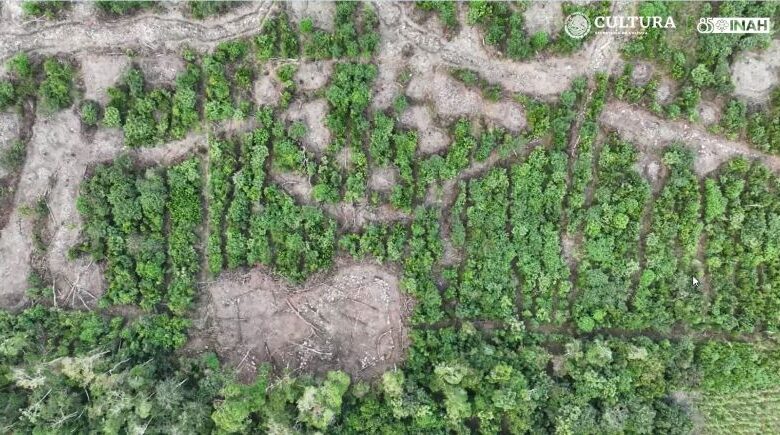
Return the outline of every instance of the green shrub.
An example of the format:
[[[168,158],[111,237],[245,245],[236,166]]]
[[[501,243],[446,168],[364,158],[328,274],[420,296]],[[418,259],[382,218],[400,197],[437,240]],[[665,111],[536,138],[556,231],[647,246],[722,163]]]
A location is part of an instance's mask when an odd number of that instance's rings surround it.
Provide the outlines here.
[[[62,61],[54,58],[50,58],[45,60],[43,65],[44,77],[39,87],[39,95],[44,108],[51,111],[57,111],[70,106],[73,100],[73,71],[71,65],[66,61]]]
[[[110,128],[121,128],[121,118],[119,110],[116,107],[110,106],[105,109],[103,119],[103,126]]]
[[[203,19],[211,16],[223,14],[240,2],[234,1],[216,1],[210,0],[202,1],[188,1],[190,12],[195,19]]]
[[[51,20],[59,17],[64,10],[70,7],[70,2],[66,1],[49,0],[45,1],[23,1],[21,6],[23,11],[26,16],[29,16]]]
[[[747,112],[745,103],[735,99],[729,101],[722,116],[720,124],[727,136],[731,139],[735,139],[740,136],[741,131],[747,123]]]
[[[165,300],[170,311],[178,315],[185,313],[189,308],[196,291],[196,282],[200,267],[200,257],[196,248],[198,241],[197,227],[202,223],[202,213],[201,190],[202,186],[199,160],[192,158],[181,163],[169,169],[167,173],[169,200],[167,204],[167,210],[170,217],[170,228],[168,238],[168,251],[169,265],[172,271],[167,294]]]
[[[9,60],[7,64],[9,71],[16,76],[20,78],[28,78],[32,77],[34,72],[33,68],[32,63],[29,57],[26,53],[18,53]]]
[[[544,49],[549,43],[549,35],[543,31],[539,31],[532,36],[530,43],[532,48],[538,52]]]
[[[100,111],[100,107],[98,103],[94,101],[89,100],[82,103],[80,110],[81,119],[84,124],[88,126],[93,126],[97,125],[99,118]]]
[[[15,171],[19,169],[23,166],[26,156],[26,146],[24,142],[17,140],[12,142],[8,148],[3,150],[0,153],[0,166],[9,171]]]
[[[446,28],[453,29],[458,26],[457,6],[458,2],[442,1],[415,1],[415,6],[423,10],[432,11],[436,12],[439,18]]]
[[[100,10],[111,15],[118,16],[131,14],[150,7],[157,3],[153,1],[123,0],[118,1],[104,0],[99,0],[94,3]]]
[[[0,110],[3,110],[8,107],[16,103],[15,94],[15,90],[12,82],[8,80],[0,80]]]

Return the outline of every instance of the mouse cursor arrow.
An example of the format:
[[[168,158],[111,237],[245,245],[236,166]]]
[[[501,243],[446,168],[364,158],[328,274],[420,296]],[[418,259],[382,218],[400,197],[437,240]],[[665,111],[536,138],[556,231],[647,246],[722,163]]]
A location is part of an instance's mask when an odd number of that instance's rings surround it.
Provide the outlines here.
[[[692,279],[692,283],[695,287],[699,285],[699,281],[694,277]]]

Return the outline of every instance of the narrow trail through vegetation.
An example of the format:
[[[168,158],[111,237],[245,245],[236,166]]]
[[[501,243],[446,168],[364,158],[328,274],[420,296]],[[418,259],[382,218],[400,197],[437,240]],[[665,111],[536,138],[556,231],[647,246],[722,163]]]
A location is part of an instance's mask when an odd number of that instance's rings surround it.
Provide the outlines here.
[[[108,21],[96,20],[66,21],[52,24],[46,23],[32,30],[28,30],[16,24],[7,25],[0,33],[0,64],[17,52],[66,53],[115,51],[119,47],[138,47],[152,51],[175,50],[184,45],[200,49],[210,49],[222,41],[256,34],[269,15],[277,7],[271,2],[264,1],[240,7],[221,16],[205,22],[187,18],[175,18],[146,13],[131,18]]]
[[[684,121],[674,121],[662,119],[645,110],[624,102],[612,101],[605,106],[599,121],[604,129],[617,131],[622,138],[635,144],[640,151],[658,154],[667,146],[674,142],[683,142],[696,153],[694,168],[699,175],[706,175],[716,169],[723,163],[734,157],[741,155],[755,159],[760,159],[764,165],[776,172],[780,172],[780,157],[759,151],[744,142],[732,141],[710,133],[700,126]]]

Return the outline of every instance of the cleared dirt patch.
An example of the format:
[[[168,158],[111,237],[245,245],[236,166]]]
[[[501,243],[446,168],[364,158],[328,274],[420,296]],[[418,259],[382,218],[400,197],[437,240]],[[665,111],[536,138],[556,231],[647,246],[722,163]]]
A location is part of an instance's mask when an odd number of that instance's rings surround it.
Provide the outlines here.
[[[282,113],[282,119],[292,122],[299,121],[303,122],[306,126],[306,133],[302,139],[302,143],[306,149],[315,153],[321,155],[330,143],[331,136],[330,131],[326,125],[326,119],[329,109],[327,101],[323,98],[319,98],[311,101],[304,102],[300,100],[294,101],[286,111]]]
[[[333,61],[314,61],[310,62],[299,62],[298,69],[294,77],[295,82],[298,86],[298,89],[302,91],[314,91],[321,88],[327,84],[332,73],[333,65]]]
[[[306,18],[311,18],[315,26],[329,31],[333,29],[334,25],[335,9],[335,5],[329,2],[303,1],[295,1],[287,4],[288,11],[292,19],[299,22]]]
[[[396,168],[387,166],[389,167],[376,167],[372,169],[369,180],[369,187],[373,190],[387,193],[391,191],[398,181],[398,172]]]
[[[270,74],[262,75],[255,80],[254,85],[254,93],[255,103],[259,106],[271,105],[272,106],[278,104],[280,96],[280,87],[278,83]]]
[[[407,127],[418,131],[418,148],[421,153],[426,154],[433,154],[445,149],[449,145],[450,141],[448,134],[443,130],[435,125],[430,109],[426,106],[410,106],[402,115],[400,119],[401,123]]]
[[[0,280],[3,284],[0,288],[0,306],[13,307],[23,301],[27,278],[30,272],[30,257],[32,250],[32,220],[27,209],[47,193],[51,194],[52,186],[58,186],[57,179],[70,179],[77,182],[81,176],[79,168],[83,161],[76,153],[81,142],[79,132],[80,122],[74,113],[67,111],[49,117],[39,117],[32,131],[32,136],[27,147],[27,157],[19,179],[14,206],[9,222],[0,234]],[[63,209],[52,210],[52,219],[60,219]],[[70,201],[69,207],[75,208],[75,196]]]
[[[763,164],[775,171],[780,171],[780,157],[768,155],[755,150],[745,143],[727,140],[709,133],[702,128],[683,121],[670,121],[661,119],[648,112],[625,103],[617,102],[607,104],[600,118],[600,122],[605,129],[617,131],[623,139],[633,142],[641,152],[657,153],[664,148],[674,142],[682,142],[691,148],[696,154],[694,168],[699,175],[705,175],[716,169],[723,163],[730,159],[741,155],[750,158],[760,158]]]
[[[509,101],[501,101],[494,103],[486,104],[484,108],[484,113],[486,117],[496,124],[516,133],[521,131],[526,125],[525,114],[521,106],[517,103]]]
[[[115,52],[116,47],[140,49],[147,51],[178,51],[183,45],[203,50],[212,48],[226,39],[252,35],[261,27],[269,13],[278,7],[271,2],[257,2],[239,6],[224,14],[202,22],[194,19],[182,18],[180,13],[173,11],[140,14],[130,18],[108,21],[100,21],[95,14],[80,20],[46,23],[31,30],[15,20],[3,22],[4,28],[0,29],[0,63],[19,51],[36,51],[42,54],[71,53],[96,53]]]
[[[196,318],[202,319],[192,333],[193,338],[188,347],[190,351],[213,350],[240,370],[243,376],[250,378],[260,362],[271,362],[276,369],[319,373],[335,369],[343,369],[355,378],[371,378],[392,367],[403,358],[407,343],[405,319],[412,304],[399,292],[397,275],[389,269],[370,263],[351,263],[344,261],[337,265],[333,274],[314,277],[300,285],[293,285],[285,280],[277,278],[257,267],[244,274],[226,274],[206,285],[203,294],[207,298]]]
[[[115,85],[130,65],[129,59],[123,55],[117,55],[95,56],[87,54],[79,57],[82,75],[85,88],[85,99],[89,99],[97,101],[104,105],[108,102],[108,96],[106,90],[110,87]]]
[[[764,103],[768,100],[771,89],[778,84],[780,77],[780,40],[775,39],[765,51],[759,52],[744,52],[739,55],[732,66],[732,79],[735,86],[734,94],[754,103]]]
[[[145,80],[152,86],[161,85],[173,85],[178,74],[185,69],[185,63],[179,54],[159,54],[142,58],[136,61],[141,71],[143,71]]]
[[[545,32],[549,35],[556,35],[562,29],[564,21],[563,13],[561,3],[555,2],[531,2],[524,14],[526,31],[531,35],[541,31]]]

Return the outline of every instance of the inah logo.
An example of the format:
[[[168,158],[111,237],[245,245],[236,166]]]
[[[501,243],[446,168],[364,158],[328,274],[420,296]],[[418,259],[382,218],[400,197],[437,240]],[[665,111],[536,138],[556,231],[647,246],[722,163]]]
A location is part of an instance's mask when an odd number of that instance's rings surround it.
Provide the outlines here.
[[[582,39],[589,33],[591,24],[587,16],[578,12],[576,12],[569,15],[566,19],[564,29],[567,35],[574,39]]]
[[[771,33],[772,24],[770,19],[766,17],[755,17],[751,18],[735,17],[705,17],[700,19],[697,25],[697,29],[699,33]]]

